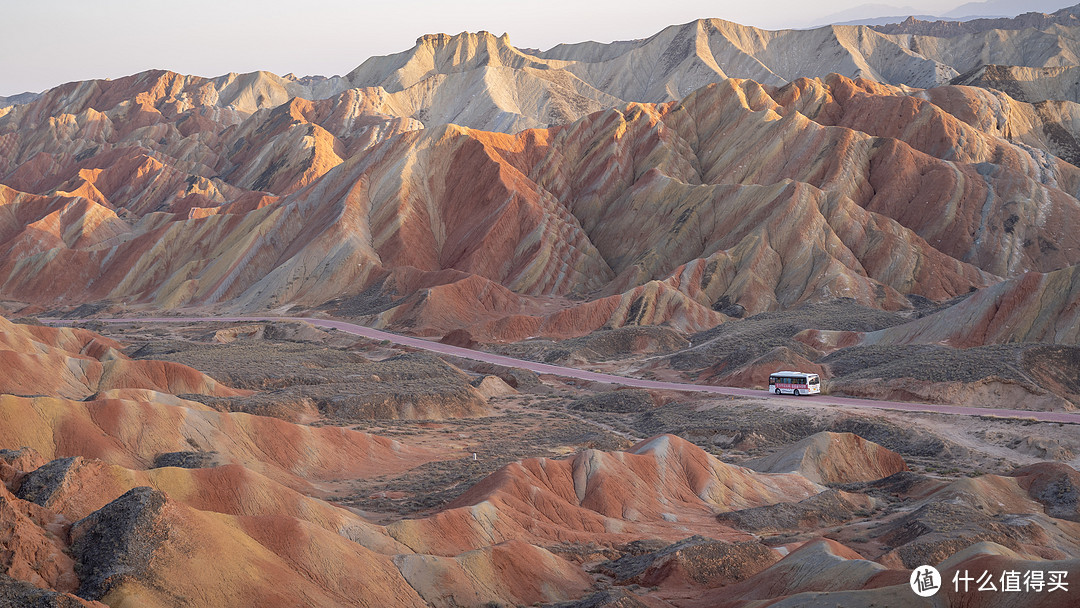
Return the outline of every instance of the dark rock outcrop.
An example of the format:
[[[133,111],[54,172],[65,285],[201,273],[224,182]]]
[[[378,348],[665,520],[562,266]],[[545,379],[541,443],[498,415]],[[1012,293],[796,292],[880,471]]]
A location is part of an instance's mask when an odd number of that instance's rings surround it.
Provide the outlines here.
[[[1009,520],[1003,517],[991,517],[968,505],[955,503],[931,502],[882,528],[878,536],[882,541],[896,548],[884,557],[883,563],[897,560],[906,568],[914,568],[924,564],[936,565],[954,553],[979,542],[988,541],[1016,550],[1020,543],[1029,541],[1040,534],[1038,526],[1029,522]]]
[[[649,411],[657,405],[656,400],[648,391],[644,390],[632,389],[628,390],[618,390],[593,394],[576,401],[570,406],[575,410],[592,412],[605,412],[628,413]]]
[[[757,532],[769,530],[809,529],[838,524],[851,520],[860,514],[868,515],[873,506],[872,502],[867,497],[832,489],[795,503],[781,503],[719,514],[718,520],[737,528]]]
[[[105,596],[109,590],[124,580],[140,577],[146,570],[153,554],[168,538],[168,529],[160,520],[167,501],[166,494],[148,487],[137,487],[85,518],[73,524],[71,531],[72,543],[71,552],[77,563],[76,568],[81,583],[78,592],[79,597],[96,600]]]
[[[70,457],[53,460],[39,467],[24,478],[16,494],[19,498],[47,507],[50,499],[64,482],[67,476],[79,457]]]
[[[25,582],[10,577],[0,572],[0,606],[7,608],[104,608],[104,604],[94,601],[87,601],[67,593],[62,593],[49,589],[42,589]]]
[[[1016,469],[1011,475],[1017,478],[1021,486],[1025,488],[1031,498],[1044,505],[1048,516],[1080,522],[1080,472],[1065,464],[1045,462]]]
[[[180,451],[178,452],[161,453],[157,455],[154,460],[153,468],[174,467],[193,469],[208,468],[218,466],[222,464],[220,456],[217,452],[195,451]]]

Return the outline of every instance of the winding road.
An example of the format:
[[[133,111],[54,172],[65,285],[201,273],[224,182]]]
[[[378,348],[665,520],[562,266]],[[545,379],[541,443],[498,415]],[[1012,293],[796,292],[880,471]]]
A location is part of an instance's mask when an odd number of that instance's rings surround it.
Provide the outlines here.
[[[619,376],[513,358],[378,330],[344,321],[318,318],[293,317],[133,317],[127,318],[93,319],[108,323],[165,323],[299,321],[323,328],[336,330],[374,340],[385,340],[398,345],[407,346],[446,355],[509,367],[523,368],[541,374],[547,374],[593,382],[608,383],[645,389],[708,393],[734,396],[769,397],[764,390],[649,380]],[[864,409],[892,410],[1035,420],[1045,422],[1080,424],[1080,414],[1075,413],[1020,410],[873,400],[820,395],[816,396],[788,397],[794,406],[802,403]],[[48,319],[43,322],[66,323],[74,320]]]

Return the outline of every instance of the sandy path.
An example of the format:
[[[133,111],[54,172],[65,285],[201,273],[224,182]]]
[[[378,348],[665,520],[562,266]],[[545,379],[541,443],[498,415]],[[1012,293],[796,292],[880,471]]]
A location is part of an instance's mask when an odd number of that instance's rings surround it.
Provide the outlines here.
[[[638,388],[755,397],[763,397],[769,395],[765,390],[659,381],[613,375],[513,358],[507,356],[483,352],[374,329],[345,321],[318,318],[294,317],[135,317],[127,318],[93,319],[108,323],[152,322],[173,323],[287,321],[305,322],[318,327],[337,330],[374,340],[386,340],[395,344],[502,366],[527,369],[540,374],[547,374],[593,382],[609,383]],[[1046,422],[1080,424],[1080,413],[1034,411],[861,399],[820,395],[816,396],[791,397],[791,405],[806,404],[840,406],[847,408],[941,413],[957,415],[1031,419]],[[45,319],[41,321],[58,324],[72,322],[67,320]]]

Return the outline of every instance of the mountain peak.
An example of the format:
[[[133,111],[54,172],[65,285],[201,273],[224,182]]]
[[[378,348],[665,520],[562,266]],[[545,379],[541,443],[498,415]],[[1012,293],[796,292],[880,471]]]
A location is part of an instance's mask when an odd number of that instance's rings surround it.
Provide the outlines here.
[[[504,33],[500,36],[496,36],[492,33],[485,30],[480,30],[475,32],[464,32],[454,35],[443,33],[435,33],[422,35],[416,39],[416,46],[420,46],[429,45],[437,47],[443,47],[462,42],[485,41],[496,41],[501,44],[510,45],[508,33]]]

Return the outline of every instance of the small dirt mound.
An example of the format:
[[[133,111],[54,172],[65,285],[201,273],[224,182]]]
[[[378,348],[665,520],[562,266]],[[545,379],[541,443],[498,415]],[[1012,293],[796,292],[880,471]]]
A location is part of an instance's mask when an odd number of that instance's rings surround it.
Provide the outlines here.
[[[884,478],[868,482],[857,482],[846,484],[839,484],[835,487],[846,492],[856,492],[886,500],[895,500],[911,498],[920,499],[945,486],[948,482],[907,471],[902,471]]]
[[[519,392],[510,386],[498,376],[491,375],[472,380],[471,385],[477,389],[482,396],[487,399],[517,394]]]
[[[772,350],[782,347],[790,347],[792,354],[811,360],[817,359],[816,351],[794,339],[795,335],[807,329],[847,331],[871,331],[893,326],[908,321],[903,315],[860,306],[850,299],[840,299],[830,302],[808,305],[792,310],[762,313],[743,319],[728,322],[690,337],[691,347],[671,357],[671,366],[680,370],[711,368],[717,371],[734,370],[766,355]]]
[[[472,349],[476,347],[477,343],[473,338],[469,331],[462,329],[456,329],[449,332],[439,340],[440,343],[459,347]]]
[[[744,465],[759,471],[772,473],[797,472],[814,482],[826,484],[877,480],[909,468],[899,454],[851,433],[820,432],[800,441],[769,456],[748,461]]]

